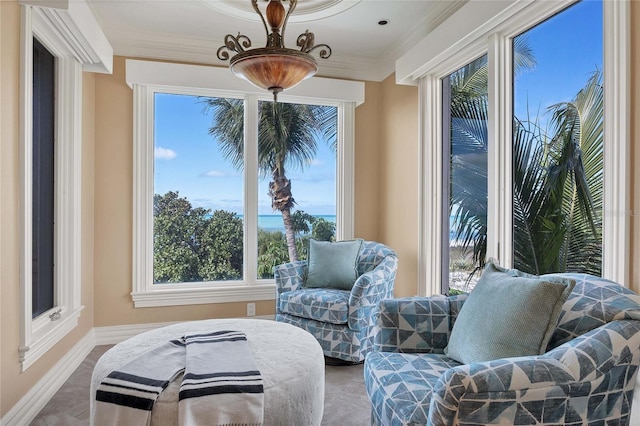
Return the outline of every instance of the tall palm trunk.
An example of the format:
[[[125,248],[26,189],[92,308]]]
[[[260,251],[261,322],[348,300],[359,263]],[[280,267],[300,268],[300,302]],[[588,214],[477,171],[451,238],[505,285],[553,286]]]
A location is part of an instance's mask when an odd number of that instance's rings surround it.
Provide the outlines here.
[[[298,257],[297,248],[295,242],[295,235],[291,213],[291,209],[295,203],[291,191],[291,184],[290,180],[276,170],[274,170],[273,177],[273,181],[269,183],[269,194],[272,199],[272,208],[281,212],[283,218],[283,222],[285,230],[285,235],[287,243],[290,262],[298,261]]]

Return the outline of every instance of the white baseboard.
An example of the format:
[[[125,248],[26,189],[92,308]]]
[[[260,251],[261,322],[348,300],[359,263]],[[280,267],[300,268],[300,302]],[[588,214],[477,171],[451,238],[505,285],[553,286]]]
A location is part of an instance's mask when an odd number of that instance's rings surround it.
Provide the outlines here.
[[[162,322],[160,323],[156,323],[136,324],[116,326],[94,327],[95,337],[95,345],[101,345],[116,344],[135,336],[143,332],[150,331],[162,327],[178,323],[179,322]],[[257,319],[274,320],[276,315],[264,315],[260,316],[247,317],[253,319]]]
[[[39,413],[46,405],[53,396],[68,379],[71,375],[94,348],[95,344],[94,330],[92,329],[47,372],[0,420],[0,425],[5,426],[23,426],[29,424]]]
[[[161,323],[153,323],[137,324],[114,326],[94,327],[95,339],[95,345],[101,345],[116,344],[121,342],[141,333],[176,323],[177,322],[163,322]]]

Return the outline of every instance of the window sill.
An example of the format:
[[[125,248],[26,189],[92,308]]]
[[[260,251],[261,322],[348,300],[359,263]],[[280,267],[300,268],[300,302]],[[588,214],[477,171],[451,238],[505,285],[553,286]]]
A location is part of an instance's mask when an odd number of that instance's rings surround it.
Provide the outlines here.
[[[209,286],[198,288],[193,287],[185,288],[162,288],[162,284],[153,287],[160,287],[141,292],[135,292],[131,293],[135,308],[188,305],[199,304],[221,303],[266,300],[275,300],[276,290],[274,281],[263,284],[247,285],[239,285]]]
[[[80,314],[84,306],[81,306],[72,311],[61,312],[61,316],[58,320],[50,322],[36,331],[32,335],[32,343],[28,346],[23,346],[19,348],[19,355],[21,367],[21,372],[23,372],[37,361],[40,357],[46,353],[56,344],[77,326]]]

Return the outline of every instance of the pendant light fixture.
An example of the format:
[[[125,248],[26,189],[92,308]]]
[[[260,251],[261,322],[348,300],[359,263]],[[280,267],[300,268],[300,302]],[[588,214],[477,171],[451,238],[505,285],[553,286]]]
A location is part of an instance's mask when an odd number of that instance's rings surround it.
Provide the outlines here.
[[[253,8],[261,18],[267,35],[266,47],[250,49],[252,41],[246,36],[239,33],[236,37],[231,34],[225,35],[224,44],[217,50],[217,57],[224,61],[229,60],[231,51],[237,53],[230,59],[230,69],[235,75],[248,81],[259,88],[265,89],[273,93],[275,103],[279,93],[298,84],[303,80],[314,76],[318,69],[316,60],[309,52],[320,48],[319,57],[325,59],[330,57],[331,49],[327,44],[314,45],[314,34],[307,30],[298,36],[296,43],[300,50],[285,48],[284,37],[287,21],[297,5],[297,0],[289,0],[289,8],[286,13],[281,0],[269,0],[266,10],[266,19],[258,7],[257,0],[251,0]]]

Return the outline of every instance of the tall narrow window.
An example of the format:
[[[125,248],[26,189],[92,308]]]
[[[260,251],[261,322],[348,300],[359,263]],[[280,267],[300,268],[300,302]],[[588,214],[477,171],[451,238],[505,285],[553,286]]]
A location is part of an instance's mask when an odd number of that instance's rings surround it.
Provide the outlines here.
[[[258,151],[259,174],[258,193],[258,278],[273,278],[273,266],[292,261],[307,259],[308,242],[310,238],[328,241],[335,240],[336,228],[336,153],[337,107],[327,106],[260,101],[259,106]]]
[[[33,139],[32,190],[32,317],[35,318],[55,306],[54,272],[54,220],[55,132],[55,57],[34,37],[33,42],[33,107],[32,130]]]
[[[600,275],[602,271],[603,158],[604,145],[603,128],[604,112],[602,74],[603,50],[603,1],[581,1],[514,38],[514,62],[513,201],[513,245],[514,267],[535,274],[555,272],[576,271]]]
[[[20,283],[21,300],[20,313],[20,345],[18,349],[21,370],[24,371],[76,327],[83,307],[81,301],[82,254],[81,239],[82,215],[81,191],[82,125],[82,65],[71,51],[73,44],[66,42],[62,33],[58,32],[55,24],[62,21],[51,22],[42,9],[24,6],[21,15],[21,46],[25,47],[21,60],[21,80],[20,125],[21,129],[20,178],[21,182],[20,203],[21,224]]]
[[[487,75],[487,56],[485,55],[468,64],[442,79],[443,89],[443,153],[447,167],[443,167],[444,199],[450,201],[444,205],[444,217],[448,217],[448,226],[443,226],[443,261],[442,270],[450,272],[443,275],[443,292],[471,290],[479,275],[478,261],[486,256],[487,214],[487,170],[488,166],[487,99],[488,88]]]
[[[154,233],[153,274],[155,284],[172,283],[188,283],[243,280],[243,227],[244,205],[243,199],[244,137],[243,127],[244,113],[243,101],[239,99],[213,98],[157,92],[154,97],[155,113],[153,224]],[[215,135],[214,129],[222,126],[230,132],[223,137]]]

